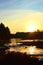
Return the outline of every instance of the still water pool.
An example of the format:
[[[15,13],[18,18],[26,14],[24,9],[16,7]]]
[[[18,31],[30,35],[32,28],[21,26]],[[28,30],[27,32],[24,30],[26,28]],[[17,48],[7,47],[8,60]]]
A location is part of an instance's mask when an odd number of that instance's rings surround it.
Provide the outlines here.
[[[37,39],[36,40],[21,40],[21,39],[11,39],[11,43],[9,43],[9,45],[6,46],[9,46],[9,49],[7,50],[7,52],[10,51],[10,52],[15,51],[15,52],[21,52],[21,53],[25,53],[35,57],[34,56],[40,59],[43,59],[43,48],[42,49],[41,48],[37,48],[37,46],[32,46],[32,45],[28,46],[28,45],[25,45],[22,43],[27,42],[28,43],[28,42],[33,42],[34,41],[34,42],[41,41],[43,42],[43,40],[37,40]],[[22,44],[23,44],[23,45]]]

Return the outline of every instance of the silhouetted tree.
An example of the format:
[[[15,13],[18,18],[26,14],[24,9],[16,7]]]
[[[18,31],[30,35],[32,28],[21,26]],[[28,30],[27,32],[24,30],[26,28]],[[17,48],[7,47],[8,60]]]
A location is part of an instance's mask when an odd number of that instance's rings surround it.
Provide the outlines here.
[[[3,37],[4,32],[5,34],[5,28],[4,24],[1,23],[0,26],[0,39],[4,38]]]
[[[3,23],[1,23],[0,26],[0,39],[4,39],[2,40],[7,39],[10,37],[10,31],[8,27],[5,27]]]
[[[10,38],[10,31],[8,27],[5,27],[3,23],[1,23],[0,26],[0,48],[1,46],[0,50],[0,54],[6,53],[4,52],[6,51],[4,50],[9,49],[3,45],[7,43],[6,42],[8,43]]]

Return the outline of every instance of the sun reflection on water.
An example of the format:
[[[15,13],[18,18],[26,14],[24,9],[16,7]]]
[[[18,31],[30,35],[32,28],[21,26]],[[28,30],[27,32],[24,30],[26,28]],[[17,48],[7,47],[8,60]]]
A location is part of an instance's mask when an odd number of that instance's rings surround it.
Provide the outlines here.
[[[30,54],[34,54],[36,47],[34,46],[33,48],[32,45],[29,49]]]
[[[35,54],[39,54],[40,53],[39,49],[36,48],[36,46],[31,46],[27,48],[27,54],[31,54],[29,55]]]
[[[33,54],[39,54],[40,52],[40,50],[35,47],[37,46],[23,46],[19,47],[11,48],[9,50],[10,52],[15,51],[16,52],[20,52],[32,55]]]

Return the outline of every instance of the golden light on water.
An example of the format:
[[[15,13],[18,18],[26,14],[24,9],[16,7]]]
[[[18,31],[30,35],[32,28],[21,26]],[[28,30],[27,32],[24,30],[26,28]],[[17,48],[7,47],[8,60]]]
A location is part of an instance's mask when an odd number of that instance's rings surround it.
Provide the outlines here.
[[[27,54],[32,54],[30,55],[35,54],[39,54],[40,52],[40,50],[35,47],[37,46],[31,46],[27,48]]]
[[[29,49],[29,53],[32,54],[34,54],[36,47],[35,49],[35,45],[34,47],[30,47]]]
[[[12,51],[24,53],[32,55],[33,54],[39,54],[40,52],[40,50],[35,47],[37,46],[28,46],[30,47],[26,46],[27,47],[23,46],[25,47],[19,47],[11,48],[7,51],[13,52]]]

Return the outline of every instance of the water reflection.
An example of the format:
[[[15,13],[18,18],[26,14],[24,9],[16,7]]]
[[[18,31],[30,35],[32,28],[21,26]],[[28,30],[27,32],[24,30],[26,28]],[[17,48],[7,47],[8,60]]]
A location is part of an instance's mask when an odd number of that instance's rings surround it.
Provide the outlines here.
[[[36,50],[36,49],[35,45],[33,48],[32,45],[29,49],[30,54],[34,54]]]
[[[32,43],[30,42],[36,41],[34,42],[40,41],[38,42],[42,41],[43,41],[43,40],[37,40],[39,39],[33,40],[22,40],[18,38],[19,39],[11,39],[11,43],[7,44],[6,46],[10,47],[8,48],[10,49],[6,50],[6,53],[14,51],[17,52],[25,53],[30,55],[33,56],[33,55],[38,56],[36,57],[40,59],[39,60],[43,58],[43,49],[38,48],[35,46],[31,46],[25,45],[22,43],[27,42],[28,44],[28,42]],[[23,45],[22,46],[22,44],[23,44]]]
[[[23,42],[31,42],[36,41],[34,42],[39,41],[38,39],[34,40],[22,40],[18,38],[16,39],[11,39],[11,43],[8,45],[11,46],[8,50],[11,52],[12,51],[20,52],[30,54],[43,54],[43,49],[36,48],[36,46],[27,46],[25,45],[21,46],[23,45],[19,46],[19,45],[23,43]],[[43,41],[43,40],[39,40],[42,41]],[[21,42],[22,42],[22,43],[21,43]]]
[[[14,39],[16,38],[11,39],[12,44],[13,43],[24,42],[31,42],[36,41],[34,42],[41,41],[43,42],[43,38],[42,40],[40,39],[31,39],[23,40],[19,38]]]
[[[35,54],[39,54],[43,53],[43,51],[40,49],[36,48],[36,46],[19,46],[21,47],[17,46],[19,47],[14,47],[7,50],[11,52],[12,52],[12,51],[25,53],[28,54],[32,54],[30,55]]]

